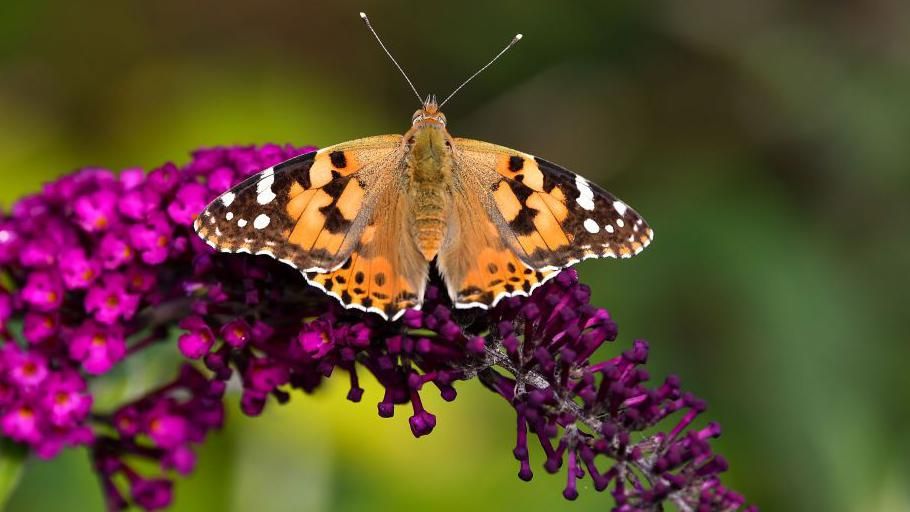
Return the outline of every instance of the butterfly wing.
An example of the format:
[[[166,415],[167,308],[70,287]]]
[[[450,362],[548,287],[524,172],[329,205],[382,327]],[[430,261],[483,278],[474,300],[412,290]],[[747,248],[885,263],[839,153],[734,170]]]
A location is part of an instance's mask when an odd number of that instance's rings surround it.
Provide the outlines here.
[[[446,282],[450,297],[457,308],[484,307],[496,304],[503,297],[513,295],[528,295],[536,287],[557,274],[559,270],[534,268],[524,263],[512,246],[518,243],[513,234],[503,235],[496,218],[487,214],[483,192],[479,184],[469,180],[453,189],[453,210],[443,244],[437,259],[437,266]]]
[[[537,157],[500,146],[474,140],[455,138],[453,145],[455,176],[466,195],[477,197],[477,209],[486,213],[485,221],[493,227],[499,238],[495,240],[488,225],[482,234],[465,228],[465,219],[454,222],[461,231],[457,236],[453,228],[445,246],[451,256],[440,259],[440,266],[447,277],[450,293],[458,306],[469,307],[468,298],[481,304],[494,304],[503,296],[527,294],[561,269],[585,259],[599,257],[627,258],[641,252],[653,239],[653,232],[640,215],[610,193],[567,170]],[[487,248],[504,260],[503,248],[508,248],[523,265],[502,266],[480,258],[459,263],[455,255],[468,250],[458,246],[463,244],[471,245],[475,254]],[[456,211],[456,216],[477,218],[471,211]],[[516,266],[517,272],[508,272]]]
[[[389,295],[388,303],[400,295],[404,297],[417,296],[420,289],[414,286],[405,290],[400,280],[416,282],[418,278],[401,278],[397,273],[409,266],[394,266],[396,261],[407,258],[406,250],[373,242],[377,237],[394,235],[394,228],[387,227],[390,197],[395,197],[395,188],[404,157],[400,135],[387,135],[355,140],[296,157],[257,173],[214,200],[195,221],[195,228],[200,237],[218,251],[269,255],[302,271],[309,281],[337,298],[347,307],[371,308],[365,297],[354,296],[346,287],[327,284],[325,276],[337,277],[354,268],[369,271],[383,272],[388,286],[376,288],[380,296]],[[379,310],[384,312],[386,304],[378,300]],[[390,262],[387,269],[379,261]]]
[[[384,318],[394,320],[401,316],[407,308],[419,308],[422,303],[427,280],[429,265],[420,252],[413,238],[408,231],[408,199],[399,186],[387,186],[379,195],[375,211],[370,223],[361,231],[356,248],[340,268],[324,273],[309,273],[305,275],[311,283],[337,298],[346,306],[377,313]]]

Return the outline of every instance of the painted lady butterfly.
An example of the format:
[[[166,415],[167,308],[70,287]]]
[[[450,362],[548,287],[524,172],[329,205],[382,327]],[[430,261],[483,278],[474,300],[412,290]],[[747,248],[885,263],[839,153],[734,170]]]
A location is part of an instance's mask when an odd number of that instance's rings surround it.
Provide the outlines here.
[[[195,220],[198,235],[218,251],[269,255],[302,271],[308,282],[339,300],[344,306],[377,313],[387,319],[396,319],[408,308],[420,308],[431,264],[435,263],[456,308],[491,307],[506,296],[527,295],[564,268],[588,258],[606,257],[625,258],[638,254],[652,241],[653,232],[639,215],[619,199],[582,177],[536,156],[484,142],[452,137],[446,129],[446,119],[432,95],[413,116],[411,129],[403,135],[383,135],[346,142],[308,153],[261,171],[220,196]],[[495,58],[461,85],[466,84],[520,39],[520,34]]]

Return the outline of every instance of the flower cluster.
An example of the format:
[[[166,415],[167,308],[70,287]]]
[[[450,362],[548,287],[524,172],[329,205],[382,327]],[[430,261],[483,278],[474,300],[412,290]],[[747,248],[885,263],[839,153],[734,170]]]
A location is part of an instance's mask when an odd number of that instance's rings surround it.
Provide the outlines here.
[[[211,199],[251,173],[307,150],[274,146],[203,149],[183,168],[168,164],[149,173],[129,169],[118,175],[91,168],[56,181],[0,216],[0,434],[31,447],[36,454],[49,459],[65,445],[88,445],[111,511],[134,505],[151,510],[167,506],[172,500],[172,475],[191,472],[195,462],[193,447],[223,423],[225,390],[230,380],[241,387],[240,408],[246,415],[257,416],[271,402],[286,403],[294,389],[313,393],[327,377],[342,372],[350,379],[349,400],[361,401],[360,372],[370,372],[386,390],[377,405],[379,416],[389,417],[406,406],[413,435],[431,434],[437,421],[420,399],[430,386],[448,401],[456,399],[456,382],[475,378],[509,402],[516,412],[519,478],[530,480],[529,438],[536,438],[546,455],[545,471],[567,471],[566,498],[575,499],[578,479],[588,476],[597,490],[610,489],[618,511],[653,510],[669,502],[684,510],[741,510],[744,499],[722,486],[718,475],[726,469],[726,461],[713,453],[708,441],[720,433],[716,423],[694,429],[693,422],[704,410],[704,403],[682,391],[675,377],[651,388],[643,366],[649,348],[639,340],[625,353],[605,361],[594,361],[594,352],[617,336],[616,325],[606,311],[589,305],[589,291],[571,270],[560,274],[528,298],[511,298],[489,311],[453,309],[437,277],[430,283],[422,311],[408,311],[399,322],[387,322],[375,315],[348,310],[305,283],[299,273],[267,257],[217,254],[192,234],[192,220]],[[188,361],[174,380],[112,410],[98,410],[85,383],[116,372],[120,362],[155,344],[170,343]],[[133,462],[136,458],[154,462],[159,472],[143,475]],[[656,430],[675,420],[674,426],[665,434]]]
[[[117,174],[102,169],[86,169],[48,184],[41,193],[18,201],[7,214],[0,214],[0,436],[28,445],[38,457],[53,458],[64,446],[89,445],[111,509],[122,509],[130,502],[154,510],[171,502],[169,472],[188,473],[194,464],[193,444],[202,442],[207,432],[222,425],[224,382],[212,382],[192,367],[185,367],[174,382],[114,411],[97,410],[87,386],[89,379],[103,380],[128,356],[169,338],[169,332],[192,311],[191,275],[200,247],[190,228],[194,215],[203,209],[212,196],[252,172],[298,154],[301,149],[271,146],[199,152],[192,163],[181,170],[170,163],[148,173],[136,168]],[[138,474],[125,460],[136,456],[155,459],[162,476],[147,478]],[[129,500],[114,481],[129,481]]]

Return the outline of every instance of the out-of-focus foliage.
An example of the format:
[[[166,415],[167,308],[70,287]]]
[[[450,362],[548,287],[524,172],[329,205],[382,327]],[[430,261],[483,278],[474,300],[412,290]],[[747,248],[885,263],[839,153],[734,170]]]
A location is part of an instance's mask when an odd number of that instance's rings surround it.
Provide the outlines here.
[[[644,214],[655,230],[657,240],[642,256],[629,261],[590,261],[581,265],[582,279],[594,287],[596,303],[610,309],[620,325],[620,338],[649,338],[655,379],[672,370],[711,405],[711,416],[725,427],[718,448],[732,464],[725,481],[767,510],[908,510],[910,375],[904,369],[910,350],[905,327],[910,251],[910,4],[896,0],[817,2],[695,0],[686,2],[365,2],[116,1],[90,2],[7,2],[0,6],[0,199],[4,206],[56,175],[87,164],[115,168],[154,165],[201,145],[272,142],[316,145],[406,129],[416,101],[361,24],[357,12],[364,9],[422,92],[445,94],[519,31],[527,36],[512,52],[463,91],[446,109],[452,133],[512,146],[560,163],[606,186]],[[321,393],[267,410],[267,418],[251,421],[232,409],[227,430],[204,447],[198,473],[177,485],[177,510],[306,510],[463,509],[604,510],[611,498],[583,489],[578,503],[562,501],[562,478],[539,474],[530,485],[518,480],[511,450],[514,421],[511,410],[478,385],[461,387],[456,403],[432,403],[439,425],[433,435],[415,441],[404,419],[380,420],[373,409],[381,396],[374,385],[359,405],[344,401],[345,382],[337,382]],[[74,503],[102,506],[85,454],[75,451],[52,463],[30,463],[8,508],[13,511],[60,509]]]

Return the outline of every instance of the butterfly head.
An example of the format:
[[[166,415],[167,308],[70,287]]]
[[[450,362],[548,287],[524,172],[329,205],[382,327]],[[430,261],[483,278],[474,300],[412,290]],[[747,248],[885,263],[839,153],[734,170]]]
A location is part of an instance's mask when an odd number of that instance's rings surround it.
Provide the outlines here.
[[[422,107],[416,111],[412,117],[412,126],[438,126],[445,127],[446,123],[446,116],[440,111],[435,95],[430,95],[423,103]]]

